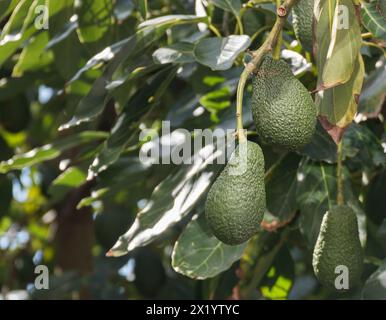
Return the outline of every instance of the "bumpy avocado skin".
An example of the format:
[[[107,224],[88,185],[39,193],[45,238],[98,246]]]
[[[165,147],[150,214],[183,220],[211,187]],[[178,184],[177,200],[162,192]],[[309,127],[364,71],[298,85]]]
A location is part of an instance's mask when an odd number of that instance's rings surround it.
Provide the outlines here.
[[[264,143],[279,146],[291,150],[297,150],[310,142],[315,131],[317,110],[311,97],[307,90],[299,80],[295,78],[288,64],[282,60],[275,60],[267,54],[264,58],[256,74],[253,78],[252,112],[257,132]]]
[[[359,237],[357,219],[353,210],[347,206],[334,206],[324,215],[319,235],[314,249],[313,258],[313,266],[315,274],[319,281],[327,288],[334,291],[345,291],[343,290],[337,290],[335,286],[335,279],[339,275],[335,273],[335,268],[340,265],[346,266],[349,271],[349,290],[355,287],[360,281],[363,268],[363,253]]]
[[[294,30],[296,37],[302,45],[305,50],[312,53],[313,43],[313,18],[314,0],[299,0],[293,8],[293,24]]]
[[[229,245],[237,245],[246,241],[256,233],[262,220],[266,207],[266,203],[264,179],[264,157],[261,148],[255,143],[249,141],[247,142],[241,142],[234,152],[229,162],[210,188],[205,205],[205,212],[208,223],[214,235],[221,241]],[[245,170],[236,171],[236,167],[240,160],[240,158],[244,159],[244,166],[238,166]],[[241,144],[247,147],[246,152],[241,151]]]

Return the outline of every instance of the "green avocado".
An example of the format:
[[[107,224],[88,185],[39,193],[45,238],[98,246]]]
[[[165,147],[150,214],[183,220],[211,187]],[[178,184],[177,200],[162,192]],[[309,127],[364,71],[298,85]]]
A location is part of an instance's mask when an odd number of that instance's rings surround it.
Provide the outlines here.
[[[293,8],[293,24],[294,30],[296,37],[299,41],[305,50],[312,53],[313,45],[313,20],[314,0],[299,0]]]
[[[356,216],[354,212],[349,206],[333,206],[323,217],[319,235],[313,253],[313,266],[315,274],[321,284],[333,291],[347,291],[357,286],[360,281],[363,267],[363,253],[359,237],[358,228],[358,224]],[[345,266],[348,270],[348,289],[337,289],[335,285],[335,281],[341,272],[335,270],[339,266]]]
[[[205,212],[208,223],[214,235],[221,241],[229,245],[238,245],[248,240],[257,232],[266,208],[266,204],[264,178],[264,157],[260,146],[252,142],[249,141],[245,142],[241,142],[232,155],[229,162],[210,188],[205,205]]]
[[[257,132],[264,143],[286,148],[290,150],[295,150],[299,149],[310,142],[316,128],[316,123],[317,109],[308,91],[299,80],[295,78],[288,64],[282,60],[274,60],[269,54],[263,58],[260,66],[253,79],[252,112]]]

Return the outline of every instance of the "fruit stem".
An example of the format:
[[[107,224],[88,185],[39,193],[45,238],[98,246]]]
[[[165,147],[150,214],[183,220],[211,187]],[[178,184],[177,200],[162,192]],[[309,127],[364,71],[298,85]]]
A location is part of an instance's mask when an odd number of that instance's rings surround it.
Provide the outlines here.
[[[338,205],[343,205],[344,203],[344,195],[343,176],[342,164],[343,160],[343,153],[342,148],[343,140],[341,140],[338,145],[337,154],[337,190],[338,188],[337,197],[337,201]]]
[[[246,83],[250,74],[254,72],[258,67],[261,61],[265,54],[272,51],[277,42],[281,32],[284,26],[290,11],[295,4],[299,0],[285,0],[283,4],[277,8],[277,15],[275,23],[270,33],[265,41],[259,49],[250,53],[252,56],[252,60],[246,64],[245,68],[242,73],[238,84],[237,93],[236,115],[237,131],[237,136],[240,142],[247,140],[243,128],[242,113],[243,99],[243,95]]]
[[[222,37],[220,32],[219,31],[213,24],[209,23],[208,26],[209,28],[216,36],[217,37],[221,38]]]

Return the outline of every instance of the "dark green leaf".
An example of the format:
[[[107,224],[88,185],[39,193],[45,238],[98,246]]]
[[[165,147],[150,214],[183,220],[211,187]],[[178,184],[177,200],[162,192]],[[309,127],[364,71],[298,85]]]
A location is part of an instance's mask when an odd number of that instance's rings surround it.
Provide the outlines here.
[[[175,244],[172,256],[172,265],[175,271],[194,279],[204,279],[213,277],[230,268],[235,261],[239,260],[243,253],[246,244],[231,246],[225,244],[220,241],[213,235],[208,226],[204,215],[193,219],[186,227]]]
[[[154,62],[158,64],[177,63],[185,63],[194,62],[195,60],[193,52],[195,47],[193,43],[181,42],[169,46],[157,49],[153,54],[153,58]]]
[[[66,194],[75,188],[78,187],[86,181],[86,174],[80,169],[76,167],[70,167],[56,178],[52,183],[48,191],[51,196],[51,201],[56,202],[63,199]]]
[[[383,263],[367,280],[362,291],[362,296],[364,299],[377,300],[382,300],[386,299],[386,262],[383,262]]]
[[[360,96],[359,105],[359,113],[367,117],[377,117],[380,111],[385,100],[386,84],[386,66],[385,59],[383,59],[379,67],[372,71],[366,80]]]
[[[386,164],[386,155],[379,139],[375,136],[373,132],[364,126],[356,124],[352,124],[347,130],[344,135],[343,140],[343,152],[345,157],[349,158],[351,166],[355,166],[355,168],[365,168],[369,169],[379,165]]]
[[[336,152],[337,154],[337,147],[335,143],[330,136],[322,126],[318,120],[316,130],[314,135],[310,143],[298,152],[309,157],[313,160],[320,161],[324,161],[328,163],[335,163],[337,159]]]
[[[151,26],[156,27],[169,27],[175,25],[181,24],[192,23],[207,22],[209,18],[205,17],[200,17],[193,15],[165,15],[167,16],[163,16],[145,21],[138,26],[139,29]]]
[[[276,165],[270,170],[270,173],[267,177],[266,190],[267,208],[271,214],[277,218],[281,222],[289,221],[294,215],[297,209],[296,197],[297,179],[297,171],[300,158],[295,154],[291,153],[286,156]]]
[[[239,16],[241,8],[241,1],[239,0],[210,0],[210,2],[214,4],[216,6],[224,10],[232,13],[236,16]]]
[[[377,1],[373,1],[369,3],[362,3],[362,9],[361,13],[364,26],[376,37],[381,39],[386,40],[386,21],[382,13],[377,10]]]
[[[138,120],[160,101],[158,100],[166,89],[175,76],[177,69],[173,67],[172,71],[168,68],[160,72],[154,77],[151,79],[150,83],[144,86],[127,104],[124,111],[119,117],[115,125],[112,129],[111,134],[109,138],[104,145],[102,150],[94,161],[89,170],[89,176],[97,175],[101,171],[105,170],[111,163],[115,162],[127,146],[130,141],[138,130],[137,127],[133,128],[132,127],[133,122]],[[152,101],[149,103],[150,97]]]

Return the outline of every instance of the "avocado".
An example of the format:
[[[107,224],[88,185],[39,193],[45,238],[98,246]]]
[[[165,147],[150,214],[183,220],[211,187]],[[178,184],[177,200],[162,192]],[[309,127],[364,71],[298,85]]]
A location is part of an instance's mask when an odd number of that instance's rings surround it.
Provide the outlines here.
[[[228,163],[210,188],[205,205],[205,212],[208,223],[214,235],[221,241],[229,245],[235,245],[243,243],[253,236],[257,231],[262,220],[266,207],[264,179],[264,157],[260,146],[253,142],[248,141],[241,142],[232,155]]]
[[[357,286],[360,281],[363,267],[363,253],[359,237],[358,228],[358,224],[356,216],[353,210],[344,204],[339,206],[334,206],[324,215],[319,234],[313,253],[313,266],[315,274],[319,281],[327,288],[334,291],[347,291]],[[348,288],[338,290],[335,286],[335,281],[341,272],[336,272],[336,267],[344,265],[348,270]]]
[[[293,8],[293,24],[294,30],[296,37],[301,44],[304,49],[309,52],[312,52],[313,48],[313,20],[314,0],[299,0]]]
[[[253,79],[253,86],[252,103],[251,108],[257,132],[263,143],[285,148],[289,150],[297,150],[309,143],[316,129],[316,122],[317,110],[311,97],[307,90],[299,80],[295,78],[288,64],[282,60],[274,60],[270,55],[266,55],[263,59]]]

